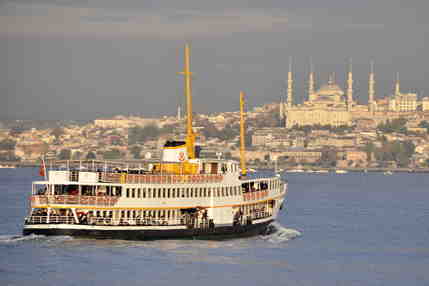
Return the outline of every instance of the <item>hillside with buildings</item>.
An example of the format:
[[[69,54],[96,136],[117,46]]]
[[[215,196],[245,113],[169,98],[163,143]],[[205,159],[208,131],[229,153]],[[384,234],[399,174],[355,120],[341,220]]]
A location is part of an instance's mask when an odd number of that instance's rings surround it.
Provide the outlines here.
[[[345,91],[335,82],[334,74],[316,90],[314,71],[310,72],[308,79],[308,94],[303,103],[295,104],[292,99],[294,78],[291,68],[288,74],[286,98],[277,103],[272,103],[249,110],[246,115],[247,131],[247,159],[251,165],[258,167],[272,167],[274,162],[286,168],[304,167],[313,168],[429,168],[429,98],[418,98],[417,94],[401,92],[399,78],[397,78],[392,96],[378,99],[375,94],[375,76],[372,66],[368,78],[368,105],[359,105],[353,98],[353,74],[351,68],[348,73]],[[116,116],[109,118],[101,118],[88,122],[65,122],[61,123],[17,121],[3,122],[0,131],[0,161],[4,163],[36,163],[43,155],[48,158],[81,160],[86,159],[97,159],[104,160],[123,159],[130,160],[159,158],[159,150],[166,140],[181,139],[185,136],[184,119],[180,117],[180,108],[177,116],[164,116],[160,118],[146,118],[134,116]],[[198,142],[202,149],[201,156],[219,156],[231,158],[239,158],[239,111],[213,114],[199,114],[194,117],[194,128],[198,135]]]

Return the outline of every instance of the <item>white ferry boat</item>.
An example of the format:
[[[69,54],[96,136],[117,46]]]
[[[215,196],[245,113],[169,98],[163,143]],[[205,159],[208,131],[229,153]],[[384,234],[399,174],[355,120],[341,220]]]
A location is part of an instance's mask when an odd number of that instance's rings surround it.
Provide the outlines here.
[[[25,220],[23,234],[66,235],[110,239],[125,239],[136,240],[174,238],[199,238],[206,239],[256,235],[265,232],[269,224],[274,221],[283,205],[287,189],[287,182],[282,181],[278,175],[247,175],[244,157],[244,94],[240,94],[241,123],[240,121],[241,157],[240,163],[232,160],[210,159],[200,158],[195,145],[195,134],[192,128],[192,108],[189,63],[189,48],[185,45],[185,68],[182,73],[185,77],[185,94],[187,102],[187,135],[185,141],[167,141],[162,150],[162,157],[160,161],[109,162],[103,161],[59,161],[46,164],[42,170],[45,180],[33,182],[29,213]]]

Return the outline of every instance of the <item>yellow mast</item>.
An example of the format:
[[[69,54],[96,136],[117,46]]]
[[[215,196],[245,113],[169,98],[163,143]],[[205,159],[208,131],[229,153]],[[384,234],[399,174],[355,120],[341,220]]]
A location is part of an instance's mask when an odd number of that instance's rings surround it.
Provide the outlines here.
[[[191,81],[191,77],[192,73],[190,71],[190,52],[189,45],[185,43],[184,56],[184,71],[179,73],[184,75],[184,80],[185,90],[184,94],[186,99],[187,109],[187,131],[186,142],[188,157],[190,159],[195,159],[195,139],[196,135],[193,131],[192,124],[192,104]]]
[[[241,172],[242,176],[246,176],[247,172],[246,168],[245,151],[245,126],[244,105],[245,104],[244,97],[244,92],[241,91],[240,94],[240,160]]]

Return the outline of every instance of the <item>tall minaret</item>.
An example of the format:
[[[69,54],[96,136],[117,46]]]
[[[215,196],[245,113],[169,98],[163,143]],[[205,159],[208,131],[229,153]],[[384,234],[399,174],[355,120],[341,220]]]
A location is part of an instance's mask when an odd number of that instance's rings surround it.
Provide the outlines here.
[[[311,99],[311,95],[314,94],[315,90],[315,85],[314,72],[314,68],[312,60],[312,58],[310,58],[310,67],[308,91],[308,97],[309,101]]]
[[[369,110],[372,114],[374,112],[374,108],[375,86],[374,64],[374,63],[375,62],[371,61],[370,66],[369,82],[368,97],[368,102]]]
[[[396,76],[395,92],[394,96],[395,94],[395,96],[400,94],[400,84],[399,75],[399,71]]]
[[[347,83],[347,107],[348,111],[351,111],[352,107],[353,99],[353,84],[352,65],[352,60],[350,59]]]
[[[292,106],[293,102],[293,83],[292,66],[292,57],[290,57],[289,60],[289,67],[288,78],[287,85],[288,83],[287,92],[287,106],[290,107]]]

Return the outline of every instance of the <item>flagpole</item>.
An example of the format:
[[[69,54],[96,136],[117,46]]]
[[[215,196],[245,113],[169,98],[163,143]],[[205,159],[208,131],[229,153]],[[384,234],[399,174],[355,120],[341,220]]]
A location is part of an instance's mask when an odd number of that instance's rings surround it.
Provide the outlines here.
[[[46,182],[48,180],[47,176],[46,163],[45,165],[44,154],[42,157],[42,162],[44,170],[44,176]]]

